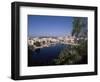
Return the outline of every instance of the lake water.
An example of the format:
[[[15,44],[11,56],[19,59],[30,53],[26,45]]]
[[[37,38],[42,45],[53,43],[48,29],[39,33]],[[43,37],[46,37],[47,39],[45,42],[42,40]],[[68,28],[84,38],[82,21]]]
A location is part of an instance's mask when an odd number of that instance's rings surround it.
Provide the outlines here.
[[[54,58],[55,60],[59,55],[62,50],[66,47],[68,47],[68,45],[61,44],[57,44],[49,47],[45,47],[40,49],[38,49],[34,51],[32,51],[28,49],[28,66],[41,66],[54,65],[53,60],[54,62]],[[89,62],[87,61],[88,59],[87,60],[88,56],[86,55],[81,57],[83,58],[79,61],[75,63],[72,64],[86,64]]]
[[[43,48],[35,50],[35,51],[28,54],[28,66],[40,66],[47,65],[51,65],[54,59],[57,58],[63,48],[64,48],[68,45],[61,44],[58,44],[48,47]]]

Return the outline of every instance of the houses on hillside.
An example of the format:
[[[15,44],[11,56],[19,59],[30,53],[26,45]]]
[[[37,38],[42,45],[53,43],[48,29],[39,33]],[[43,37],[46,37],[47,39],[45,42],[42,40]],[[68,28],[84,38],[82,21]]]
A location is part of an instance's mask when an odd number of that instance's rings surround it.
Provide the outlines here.
[[[65,37],[55,37],[57,38],[53,37],[44,37],[40,38],[40,37],[29,38],[28,41],[28,46],[32,46],[31,47],[36,49],[37,48],[49,47],[50,45],[54,45],[58,43],[65,44],[75,44],[75,42],[76,38],[71,36],[67,36]]]

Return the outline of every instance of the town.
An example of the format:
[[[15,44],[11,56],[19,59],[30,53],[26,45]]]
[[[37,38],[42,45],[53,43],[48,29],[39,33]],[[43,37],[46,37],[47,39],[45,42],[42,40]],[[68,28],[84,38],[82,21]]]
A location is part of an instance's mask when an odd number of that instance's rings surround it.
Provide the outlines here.
[[[78,45],[79,38],[77,38],[74,36],[67,36],[65,37],[40,37],[28,38],[28,44],[29,48],[31,48],[33,50],[40,48],[48,47],[52,45],[58,44],[62,44],[73,45]]]

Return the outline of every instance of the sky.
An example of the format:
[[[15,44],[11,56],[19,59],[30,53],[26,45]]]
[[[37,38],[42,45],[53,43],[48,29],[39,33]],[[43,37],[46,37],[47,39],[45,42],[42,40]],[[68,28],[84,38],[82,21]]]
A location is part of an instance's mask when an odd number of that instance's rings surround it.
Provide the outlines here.
[[[72,25],[73,17],[61,16],[47,16],[43,15],[45,16],[41,15],[28,15],[28,35],[29,37],[33,37],[36,36],[34,37],[47,36],[52,36],[56,37],[61,36],[70,35],[70,34],[72,30]]]

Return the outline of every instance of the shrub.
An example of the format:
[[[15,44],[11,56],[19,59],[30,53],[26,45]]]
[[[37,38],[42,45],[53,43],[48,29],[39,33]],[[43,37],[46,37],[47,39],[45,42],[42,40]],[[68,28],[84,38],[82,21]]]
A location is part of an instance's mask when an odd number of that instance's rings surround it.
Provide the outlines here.
[[[82,60],[83,56],[86,56],[87,54],[87,41],[83,41],[85,40],[81,41],[79,45],[75,46],[76,45],[70,45],[62,50],[57,59],[54,59],[54,63],[57,64],[75,64],[77,62]]]
[[[41,43],[37,41],[33,44],[36,45],[37,47],[41,46]]]

